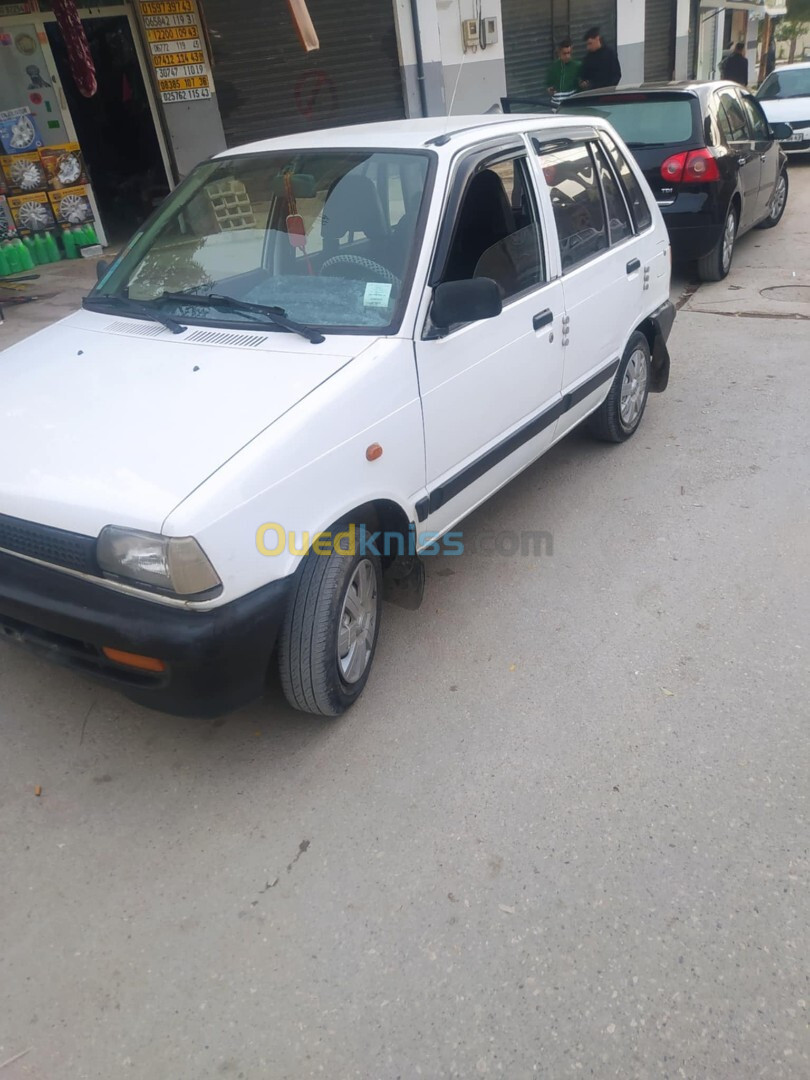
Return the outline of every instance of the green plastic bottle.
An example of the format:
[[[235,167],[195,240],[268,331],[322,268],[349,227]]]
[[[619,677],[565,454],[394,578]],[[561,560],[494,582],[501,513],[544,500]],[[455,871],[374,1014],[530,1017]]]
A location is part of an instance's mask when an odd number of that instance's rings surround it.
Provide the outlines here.
[[[8,241],[5,247],[5,251],[7,258],[10,274],[16,274],[21,272],[23,268],[15,242]]]
[[[44,242],[49,262],[56,262],[61,260],[61,255],[52,232],[46,232],[44,236]]]
[[[8,265],[8,261],[4,249],[4,245],[0,245],[0,277],[6,276],[10,273]]]
[[[30,270],[34,268],[35,264],[33,259],[26,246],[21,239],[17,239],[17,249],[22,270]]]
[[[62,234],[62,240],[67,259],[76,259],[77,257],[76,241],[71,228],[66,228]]]
[[[34,238],[34,247],[33,256],[38,264],[44,264],[50,261],[47,250],[47,249],[43,235],[38,233]]]
[[[32,236],[28,235],[23,237],[22,241],[34,265],[38,263],[35,240]]]
[[[84,228],[85,235],[87,238],[87,245],[96,245],[99,243],[98,238],[92,223],[87,223]]]

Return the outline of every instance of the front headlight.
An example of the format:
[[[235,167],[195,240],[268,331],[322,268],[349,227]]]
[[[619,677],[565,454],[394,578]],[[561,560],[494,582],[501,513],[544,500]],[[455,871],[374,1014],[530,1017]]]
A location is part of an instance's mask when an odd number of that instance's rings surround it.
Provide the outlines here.
[[[196,540],[192,537],[176,538],[129,530],[107,525],[100,534],[97,543],[97,559],[100,566],[107,573],[182,596],[189,596],[207,592],[222,585],[220,579]]]

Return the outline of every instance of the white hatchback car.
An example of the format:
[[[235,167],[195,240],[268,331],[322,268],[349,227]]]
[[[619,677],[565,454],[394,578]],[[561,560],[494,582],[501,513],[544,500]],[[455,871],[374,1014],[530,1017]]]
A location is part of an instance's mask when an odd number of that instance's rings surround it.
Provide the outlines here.
[[[792,154],[805,153],[810,150],[810,63],[802,62],[778,67],[768,76],[757,91],[756,96],[770,123],[789,123],[793,133],[779,144],[785,152]]]
[[[482,117],[414,120],[297,135],[231,150],[198,166],[128,244],[75,314],[0,354],[0,634],[116,687],[137,702],[178,714],[220,715],[262,694],[271,664],[279,665],[283,690],[293,707],[316,714],[338,715],[358,698],[370,674],[384,597],[416,608],[424,586],[424,551],[435,551],[464,517],[585,419],[602,439],[620,442],[635,433],[650,391],[663,391],[669,376],[670,256],[666,227],[646,182],[616,132],[601,118]]]

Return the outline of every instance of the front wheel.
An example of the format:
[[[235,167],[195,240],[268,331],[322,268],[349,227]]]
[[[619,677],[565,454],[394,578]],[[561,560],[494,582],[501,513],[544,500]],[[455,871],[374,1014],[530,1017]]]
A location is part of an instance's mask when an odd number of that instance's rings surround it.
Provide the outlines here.
[[[770,200],[768,216],[757,227],[761,229],[767,229],[772,228],[779,224],[786,208],[789,187],[787,169],[781,171]]]
[[[359,698],[367,682],[376,648],[382,607],[382,585],[380,559],[361,550],[345,552],[336,547],[327,554],[308,553],[299,569],[279,640],[278,656],[282,689],[289,703],[298,710],[318,715],[335,716],[342,714]]]
[[[733,204],[728,210],[721,237],[711,252],[698,260],[697,268],[700,279],[705,282],[712,282],[724,280],[730,271],[737,234],[737,214]]]
[[[590,427],[593,434],[602,440],[616,443],[624,441],[633,435],[640,423],[645,409],[649,390],[650,362],[650,350],[646,336],[636,331],[631,337],[615,376],[610,390],[605,400],[591,417]]]

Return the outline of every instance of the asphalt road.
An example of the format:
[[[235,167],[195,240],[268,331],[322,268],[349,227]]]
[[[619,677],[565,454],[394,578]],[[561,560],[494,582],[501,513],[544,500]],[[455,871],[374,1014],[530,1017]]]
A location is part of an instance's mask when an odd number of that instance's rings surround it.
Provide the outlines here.
[[[641,430],[627,445],[610,448],[575,433],[466,522],[469,538],[506,530],[549,533],[537,555],[444,557],[430,563],[427,602],[417,614],[387,608],[375,671],[359,707],[339,722],[318,722],[290,712],[277,696],[215,724],[180,720],[149,712],[5,645],[0,648],[0,1067],[3,1080],[207,1080],[214,1077],[253,1080],[578,1077],[707,1080],[806,1078],[810,1073],[807,1031],[808,557],[810,338],[802,289],[810,286],[810,164],[798,164],[787,216],[778,230],[742,240],[729,281],[686,297],[672,338],[673,372],[668,393],[651,398]]]

